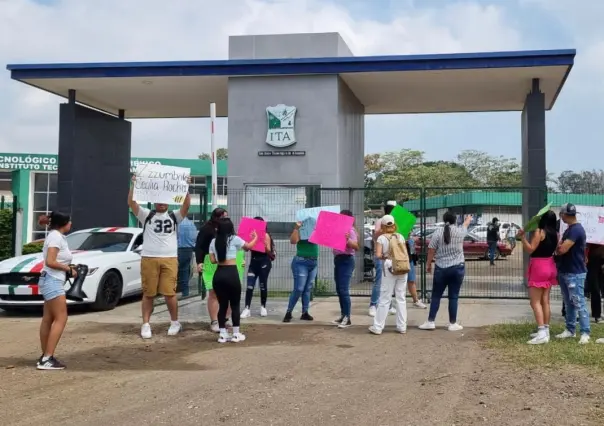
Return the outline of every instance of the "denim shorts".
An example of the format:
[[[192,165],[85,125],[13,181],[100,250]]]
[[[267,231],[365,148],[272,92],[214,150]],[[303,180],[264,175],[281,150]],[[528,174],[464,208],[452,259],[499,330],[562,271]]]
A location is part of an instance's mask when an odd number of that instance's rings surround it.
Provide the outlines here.
[[[411,260],[410,263],[410,269],[408,273],[407,281],[410,282],[415,282],[416,280],[416,266]]]
[[[44,301],[49,301],[61,296],[65,296],[64,284],[65,286],[65,279],[58,279],[49,275],[42,273],[38,283],[39,292],[43,297]]]

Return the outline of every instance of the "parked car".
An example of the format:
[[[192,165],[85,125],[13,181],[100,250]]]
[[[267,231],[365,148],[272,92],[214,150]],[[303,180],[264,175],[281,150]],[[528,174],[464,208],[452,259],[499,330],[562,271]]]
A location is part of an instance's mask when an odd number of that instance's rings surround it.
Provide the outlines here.
[[[468,259],[488,259],[488,245],[487,240],[472,234],[467,234],[464,240],[464,256]],[[502,242],[500,241],[497,246],[495,257],[497,259],[506,257],[512,254],[513,248],[506,242]],[[417,251],[420,251],[422,247],[420,238],[416,238],[415,242]],[[426,244],[429,245],[429,236],[426,239]]]
[[[517,232],[522,228],[519,225],[512,222],[501,222],[499,232],[501,240],[505,240],[507,236],[510,227],[514,230],[513,234],[517,236]],[[480,225],[470,228],[469,227],[469,232],[481,238],[486,238],[487,232],[487,225]]]
[[[66,236],[67,242],[73,254],[73,264],[86,264],[89,269],[82,288],[87,297],[82,303],[68,300],[68,304],[88,304],[95,310],[112,310],[121,298],[141,292],[140,265],[142,242],[142,228],[95,228],[74,232]],[[38,282],[44,263],[42,252],[11,258],[0,262],[0,308],[9,311],[16,311],[23,307],[40,306],[44,303],[38,289]],[[65,289],[69,288],[70,284],[66,282]]]

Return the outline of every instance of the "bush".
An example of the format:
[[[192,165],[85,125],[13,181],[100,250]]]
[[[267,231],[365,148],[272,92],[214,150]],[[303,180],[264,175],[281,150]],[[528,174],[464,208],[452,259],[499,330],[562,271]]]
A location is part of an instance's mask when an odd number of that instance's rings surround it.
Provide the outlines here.
[[[37,242],[39,243],[33,243],[33,242],[27,244],[23,246],[22,251],[22,255],[26,255],[30,254],[39,253],[43,251],[43,243]]]
[[[12,224],[13,214],[11,210],[7,209],[2,209],[0,212],[0,261],[13,257],[12,248]]]

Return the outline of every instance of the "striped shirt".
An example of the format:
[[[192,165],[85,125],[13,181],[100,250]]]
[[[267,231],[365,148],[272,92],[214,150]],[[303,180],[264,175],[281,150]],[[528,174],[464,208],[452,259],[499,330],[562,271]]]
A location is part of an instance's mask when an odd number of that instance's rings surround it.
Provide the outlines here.
[[[458,265],[465,262],[463,247],[464,238],[467,234],[467,227],[450,225],[451,237],[450,244],[445,244],[444,239],[444,226],[438,229],[432,234],[428,249],[435,249],[435,265],[440,268],[446,268]]]

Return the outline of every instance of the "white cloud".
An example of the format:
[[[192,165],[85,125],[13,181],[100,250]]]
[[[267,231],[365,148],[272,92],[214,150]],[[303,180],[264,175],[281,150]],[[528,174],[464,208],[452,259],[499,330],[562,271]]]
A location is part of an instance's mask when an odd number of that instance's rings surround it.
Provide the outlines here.
[[[370,16],[355,17],[343,6],[320,0],[180,0],[176,2],[161,0],[63,0],[49,6],[26,0],[0,0],[0,58],[9,63],[141,61],[227,58],[228,35],[339,31],[356,55],[457,52],[468,51],[512,50],[522,48],[523,40],[518,30],[511,26],[502,7],[474,2],[435,3],[433,8],[395,8],[391,19],[378,21]],[[4,71],[0,85],[0,151],[27,152],[57,152],[59,98],[10,80],[8,72]],[[209,144],[207,120],[143,120],[133,122],[133,154],[141,156],[193,157]],[[226,120],[220,120],[217,129],[218,142],[223,147],[226,143]]]

